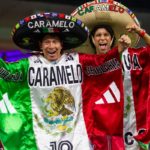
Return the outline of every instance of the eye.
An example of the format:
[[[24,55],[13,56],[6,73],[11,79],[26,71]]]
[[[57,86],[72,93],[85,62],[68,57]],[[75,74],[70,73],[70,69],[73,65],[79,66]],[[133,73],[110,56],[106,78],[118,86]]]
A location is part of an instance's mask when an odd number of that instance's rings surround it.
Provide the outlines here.
[[[100,32],[99,34],[96,34],[95,37],[100,37],[101,36]]]
[[[109,33],[105,33],[104,36],[109,37],[111,37]]]
[[[45,44],[48,44],[49,42],[50,41],[46,40],[42,42]]]

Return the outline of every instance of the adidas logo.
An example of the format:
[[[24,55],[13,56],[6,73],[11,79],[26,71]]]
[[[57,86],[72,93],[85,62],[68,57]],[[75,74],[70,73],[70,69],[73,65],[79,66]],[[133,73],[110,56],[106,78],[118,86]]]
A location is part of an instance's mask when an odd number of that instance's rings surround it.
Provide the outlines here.
[[[3,98],[4,99],[0,100],[0,112],[3,113],[8,113],[13,114],[17,113],[17,112],[11,103],[8,97],[8,95],[6,92],[3,96]]]
[[[37,29],[32,32],[38,33],[42,32],[38,29]]]
[[[67,27],[63,32],[69,32],[70,31]]]
[[[120,102],[120,92],[115,82],[112,82],[107,89],[105,93],[104,91],[103,97],[102,95],[102,98],[101,98],[94,103],[96,104],[108,104],[106,103],[110,104],[113,103]]]
[[[38,57],[34,62],[34,63],[38,63],[42,64],[42,62]]]

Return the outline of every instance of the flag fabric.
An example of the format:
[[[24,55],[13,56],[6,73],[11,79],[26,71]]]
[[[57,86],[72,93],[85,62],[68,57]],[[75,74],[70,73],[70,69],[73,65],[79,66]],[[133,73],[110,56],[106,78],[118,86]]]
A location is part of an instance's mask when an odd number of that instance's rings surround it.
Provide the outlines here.
[[[0,95],[0,141],[5,150],[46,150],[51,149],[55,150],[59,149],[78,150],[84,149],[86,150],[95,149],[104,150],[104,146],[108,150],[116,150],[116,147],[120,147],[120,149],[124,147],[123,142],[123,93],[121,81],[121,67],[119,61],[119,55],[117,49],[113,49],[109,54],[101,56],[72,53],[68,54],[63,54],[58,61],[49,62],[42,56],[32,56],[14,63],[6,63],[0,59],[0,88],[1,86]],[[94,113],[97,123],[93,125],[92,117]]]
[[[124,118],[124,133],[126,148],[128,150],[141,150],[139,142],[145,144],[143,143],[148,144],[150,141],[150,60],[150,47],[146,46],[148,47],[144,47],[136,49],[130,48],[124,52],[123,52],[122,56],[122,60],[124,72],[124,91],[125,95]],[[148,146],[145,146],[145,149],[147,149]]]
[[[123,131],[123,100],[122,71],[116,59],[112,59],[103,65],[96,67],[95,63],[91,64],[86,64],[86,72],[84,75],[84,77],[86,81],[82,84],[83,98],[83,111],[84,117],[89,135],[95,150],[124,150]]]
[[[4,64],[1,60],[0,65],[0,77],[1,75],[0,84],[0,115],[0,140],[4,148],[4,150],[14,150],[21,149],[19,150],[31,149],[36,150],[35,138],[33,132],[33,128],[32,113],[31,108],[30,91],[28,87],[28,84],[25,76],[23,76],[21,66],[24,65],[24,70],[24,74],[28,72],[25,69],[26,68],[27,70],[28,66],[28,61],[22,61],[17,65],[15,62],[13,66],[10,62],[10,64]]]

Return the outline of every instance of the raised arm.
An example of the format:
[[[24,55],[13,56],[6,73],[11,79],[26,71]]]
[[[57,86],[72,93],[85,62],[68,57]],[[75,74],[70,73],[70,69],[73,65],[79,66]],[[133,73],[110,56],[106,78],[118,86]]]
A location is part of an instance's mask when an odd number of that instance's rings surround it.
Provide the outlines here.
[[[118,52],[121,53],[122,52],[129,47],[130,47],[131,43],[131,38],[130,40],[129,36],[124,34],[124,35],[121,36],[118,41]]]
[[[135,24],[129,24],[129,26],[128,24],[126,28],[128,32],[134,32],[138,34],[139,34],[140,37],[144,40],[146,44],[150,46],[150,35],[143,29],[137,25]]]

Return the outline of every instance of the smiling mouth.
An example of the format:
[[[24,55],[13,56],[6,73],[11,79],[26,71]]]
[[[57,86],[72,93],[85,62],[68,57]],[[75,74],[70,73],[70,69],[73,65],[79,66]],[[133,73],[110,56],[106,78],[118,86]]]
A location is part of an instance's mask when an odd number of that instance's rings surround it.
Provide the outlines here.
[[[98,44],[101,46],[106,46],[108,44]]]
[[[107,45],[108,44],[99,44],[100,48],[102,49],[106,49]]]
[[[51,52],[50,50],[49,52],[47,53],[51,55],[56,53],[56,51]]]

